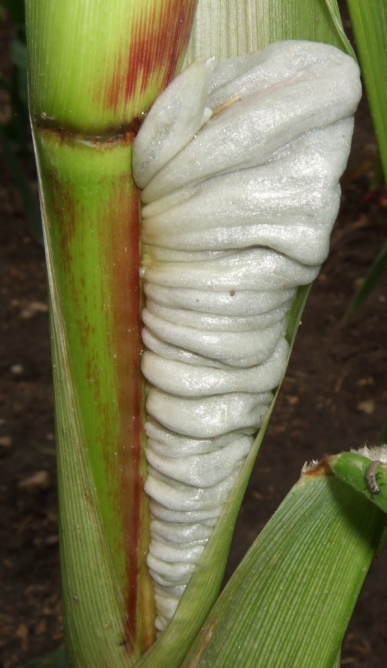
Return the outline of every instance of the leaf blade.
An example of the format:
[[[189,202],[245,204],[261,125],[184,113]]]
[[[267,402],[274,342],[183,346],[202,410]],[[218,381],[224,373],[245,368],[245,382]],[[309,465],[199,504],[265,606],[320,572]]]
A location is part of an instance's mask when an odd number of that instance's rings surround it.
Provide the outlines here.
[[[219,598],[204,628],[181,667],[218,668],[235,665],[246,667],[273,668],[280,665],[292,665],[307,668],[331,668],[335,661],[351,613],[363,580],[374,555],[384,527],[383,513],[332,475],[327,466],[318,474],[304,475],[290,492],[249,551]]]

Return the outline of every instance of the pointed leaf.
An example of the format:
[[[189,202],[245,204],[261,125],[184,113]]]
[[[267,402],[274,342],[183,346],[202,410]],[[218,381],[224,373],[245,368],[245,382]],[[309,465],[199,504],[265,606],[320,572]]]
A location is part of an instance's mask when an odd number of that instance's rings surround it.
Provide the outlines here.
[[[287,496],[245,557],[218,600],[181,668],[223,668],[227,666],[274,668],[281,666],[301,666],[305,668],[332,668],[334,663],[362,583],[376,550],[385,522],[383,513],[366,499],[333,476],[327,464],[323,461],[317,468],[303,475]]]
[[[387,106],[387,53],[386,49],[387,37],[387,10],[385,0],[347,0],[348,7],[365,85],[379,146],[385,177],[387,173],[387,118],[385,113]]]

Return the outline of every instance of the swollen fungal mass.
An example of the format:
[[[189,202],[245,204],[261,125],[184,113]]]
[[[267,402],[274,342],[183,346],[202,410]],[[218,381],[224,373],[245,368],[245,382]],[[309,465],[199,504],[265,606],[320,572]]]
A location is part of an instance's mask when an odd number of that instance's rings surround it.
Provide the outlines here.
[[[156,627],[163,631],[171,619],[264,420],[275,390],[283,376],[288,355],[286,337],[287,316],[298,286],[312,282],[328,253],[330,233],[339,208],[340,190],[338,182],[347,162],[353,128],[353,115],[361,94],[358,68],[354,60],[330,45],[297,41],[272,44],[264,50],[222,62],[196,60],[170,84],[154,103],[134,143],[133,173],[141,192],[144,291],[147,299],[143,314],[143,372],[148,382],[146,431],[149,472],[145,488],[151,499],[151,540],[147,562],[154,583],[157,613]]]

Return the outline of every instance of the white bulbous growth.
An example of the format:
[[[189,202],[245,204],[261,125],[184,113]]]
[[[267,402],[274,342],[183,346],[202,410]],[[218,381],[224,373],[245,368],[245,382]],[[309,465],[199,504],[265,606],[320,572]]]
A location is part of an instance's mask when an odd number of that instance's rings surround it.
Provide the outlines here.
[[[275,43],[262,51],[222,62],[196,60],[158,97],[137,135],[133,149],[133,175],[142,192],[142,241],[144,245],[142,274],[147,302],[143,312],[143,372],[148,382],[146,434],[149,470],[145,488],[151,499],[151,540],[147,561],[154,582],[157,613],[156,628],[164,631],[174,613],[249,452],[285,370],[289,348],[285,338],[288,312],[298,287],[314,280],[328,252],[330,233],[338,211],[340,195],[338,181],[346,165],[352,137],[353,115],[361,94],[359,70],[353,59],[330,45],[298,41]]]

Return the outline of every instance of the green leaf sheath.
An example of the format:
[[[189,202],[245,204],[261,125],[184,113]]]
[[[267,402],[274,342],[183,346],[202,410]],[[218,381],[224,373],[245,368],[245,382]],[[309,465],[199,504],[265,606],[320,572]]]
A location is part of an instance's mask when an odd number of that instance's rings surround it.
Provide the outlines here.
[[[71,505],[79,507],[84,500],[75,496],[76,473],[83,469],[83,475],[96,490],[86,492],[94,497],[93,510],[103,529],[103,549],[110,557],[116,580],[111,582],[112,587],[122,594],[126,630],[119,641],[134,645],[140,617],[146,613],[141,608],[139,588],[150,587],[144,557],[148,541],[145,518],[147,501],[143,493],[143,483],[146,472],[142,454],[143,439],[141,406],[142,394],[140,371],[140,294],[138,276],[140,262],[137,195],[128,175],[131,146],[119,142],[108,149],[96,150],[87,143],[63,144],[49,130],[40,133],[36,141],[41,181],[43,185],[46,222],[49,232],[47,247],[53,316],[52,331],[63,356],[55,370],[56,386],[72,395],[73,407],[58,413],[57,422],[59,448],[61,513],[63,518]],[[72,538],[71,527],[62,525],[62,560],[64,572],[68,574],[75,546],[65,547]],[[80,555],[76,568],[87,572],[96,556],[88,553]],[[75,456],[70,415],[78,424],[79,447],[76,460],[69,462]],[[70,605],[73,594],[65,576],[64,593]],[[93,584],[96,595],[100,585],[97,570]]]
[[[130,666],[154,640],[154,613],[153,590],[145,562],[149,538],[148,500],[143,490],[146,468],[143,452],[144,390],[140,372],[141,348],[141,294],[140,283],[139,196],[131,177],[131,146],[142,115],[180,67],[189,36],[195,5],[195,1],[121,0],[99,3],[81,0],[27,2],[31,118],[38,165],[50,291],[56,407],[64,611],[67,656],[70,667]]]
[[[240,666],[244,668],[276,668],[284,666],[301,666],[305,668],[332,668],[363,581],[377,547],[384,524],[383,513],[364,498],[332,475],[328,467],[324,467],[303,476],[293,488],[247,554],[216,603],[202,631],[182,666],[186,668]]]
[[[239,0],[199,0],[195,21],[185,63],[191,62],[196,56],[209,57],[215,53],[222,59],[239,55],[261,49],[276,41],[295,39],[323,42],[331,44],[353,56],[353,50],[344,33],[336,0],[255,0],[255,2],[244,3]]]

